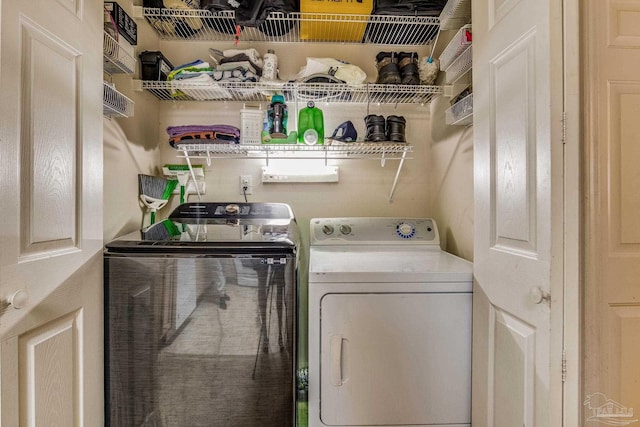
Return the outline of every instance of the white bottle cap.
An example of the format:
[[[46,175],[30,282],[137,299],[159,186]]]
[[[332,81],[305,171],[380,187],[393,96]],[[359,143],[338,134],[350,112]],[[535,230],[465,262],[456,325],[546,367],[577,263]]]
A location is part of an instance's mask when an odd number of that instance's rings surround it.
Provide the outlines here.
[[[310,145],[315,145],[318,141],[318,132],[314,129],[309,129],[304,132],[303,136],[305,144]]]

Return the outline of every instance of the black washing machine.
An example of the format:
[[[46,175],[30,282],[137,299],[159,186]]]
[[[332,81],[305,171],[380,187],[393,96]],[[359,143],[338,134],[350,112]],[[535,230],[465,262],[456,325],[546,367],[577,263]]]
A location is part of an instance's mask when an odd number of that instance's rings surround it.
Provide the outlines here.
[[[254,427],[295,425],[295,375],[297,355],[297,279],[299,231],[291,208],[285,204],[265,203],[187,203],[176,208],[169,218],[143,230],[120,238],[105,246],[105,382],[106,426],[231,426]]]

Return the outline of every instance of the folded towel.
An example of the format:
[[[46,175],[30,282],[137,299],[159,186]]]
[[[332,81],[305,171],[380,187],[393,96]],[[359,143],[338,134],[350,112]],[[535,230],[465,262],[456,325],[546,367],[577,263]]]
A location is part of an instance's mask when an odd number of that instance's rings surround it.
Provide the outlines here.
[[[196,76],[200,73],[208,73],[213,71],[213,69],[208,62],[203,61],[198,59],[192,62],[180,65],[176,67],[168,74],[167,79],[169,81],[176,79],[183,78],[182,74],[188,74],[192,76]]]
[[[183,134],[187,134],[197,132],[217,132],[222,134],[226,134],[236,138],[240,138],[240,129],[234,126],[228,125],[182,125],[180,126],[171,126],[167,127],[166,132],[171,138],[179,136]]]
[[[218,63],[232,62],[245,61],[249,61],[254,68],[261,74],[264,63],[262,58],[255,48],[251,48],[242,50],[238,49],[230,49],[222,51],[216,49],[210,48],[209,53],[211,59]]]
[[[183,134],[169,139],[169,143],[173,148],[177,148],[180,143],[187,144],[203,143],[212,144],[240,144],[240,139],[231,134],[220,132],[205,131],[207,132],[195,132]]]
[[[216,67],[216,71],[223,71],[240,68],[252,72],[253,74],[257,74],[256,70],[249,61],[236,61],[232,62],[225,62],[220,64]]]
[[[171,81],[172,92],[172,96],[178,97],[184,94],[196,100],[232,99],[232,95],[228,90],[218,85],[210,75],[202,73],[190,78]]]
[[[191,79],[195,77],[199,77],[202,75],[207,75],[210,77],[212,77],[214,73],[213,69],[212,71],[201,72],[187,71],[183,71],[173,76],[173,80],[186,80]],[[194,80],[194,82],[196,81],[198,80]]]

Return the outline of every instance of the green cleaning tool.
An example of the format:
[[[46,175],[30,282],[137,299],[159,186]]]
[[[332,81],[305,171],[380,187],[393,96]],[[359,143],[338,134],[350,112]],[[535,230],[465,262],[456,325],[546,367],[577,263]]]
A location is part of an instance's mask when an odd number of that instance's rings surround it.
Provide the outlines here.
[[[150,223],[154,225],[155,221],[156,211],[160,209],[166,205],[173,191],[179,182],[176,180],[169,180],[162,178],[143,174],[139,174],[138,177],[140,198],[143,203],[150,211]]]
[[[194,180],[194,186],[197,190],[201,184],[197,178],[204,178],[204,169],[203,165],[192,165],[192,170],[190,170],[188,165],[180,164],[166,164],[163,168],[164,175],[168,177],[176,177],[180,186],[180,204],[184,204],[187,191],[187,185],[190,178]]]

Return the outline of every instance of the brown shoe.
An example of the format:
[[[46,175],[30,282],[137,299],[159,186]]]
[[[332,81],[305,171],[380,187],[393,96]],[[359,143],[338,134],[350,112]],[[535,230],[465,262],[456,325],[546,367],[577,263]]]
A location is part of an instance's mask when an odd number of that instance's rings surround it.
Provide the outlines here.
[[[398,55],[394,52],[379,52],[376,57],[376,64],[378,72],[376,83],[381,84],[399,84],[401,80],[398,64]]]
[[[408,85],[415,85],[420,84],[420,79],[418,63],[418,54],[415,52],[400,52],[398,55],[398,62],[399,70],[401,77],[401,83]]]

